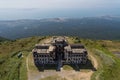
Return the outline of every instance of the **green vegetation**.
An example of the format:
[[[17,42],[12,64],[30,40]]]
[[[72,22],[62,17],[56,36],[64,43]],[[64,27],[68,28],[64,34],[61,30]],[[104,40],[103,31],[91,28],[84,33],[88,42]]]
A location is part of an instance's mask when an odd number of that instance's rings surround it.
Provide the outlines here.
[[[32,50],[32,49],[36,43],[38,43],[43,39],[46,37],[29,37],[31,38],[17,39],[19,40],[9,41],[5,41],[0,44],[0,79],[3,80],[27,80],[27,75],[26,62],[26,58],[28,55]],[[18,58],[18,55],[21,51],[22,55],[22,56]]]
[[[117,17],[109,19],[110,18],[98,17],[84,17],[86,18],[82,18],[64,19],[64,21],[58,18],[46,19],[36,20],[32,19],[34,20],[29,19],[25,20],[20,20],[0,21],[0,29],[2,32],[1,31],[0,36],[5,36],[7,38],[11,39],[22,38],[30,36],[43,35],[41,36],[52,35],[59,35],[74,36],[78,36],[83,38],[96,39],[108,39],[113,40],[120,39],[120,18]],[[14,27],[10,26],[13,25],[14,25]],[[4,26],[3,24],[4,22]]]
[[[63,68],[65,70],[73,70],[73,68],[72,67],[68,65],[64,65]]]
[[[27,76],[26,61],[26,57],[27,57],[29,53],[30,55],[29,57],[32,57],[30,53],[31,53],[32,50],[35,44],[40,42],[42,40],[48,37],[29,37],[31,38],[26,38],[15,40],[9,41],[5,41],[0,43],[0,79],[3,80],[27,80]],[[96,58],[98,63],[99,63],[99,66],[96,72],[93,74],[91,79],[94,80],[119,80],[120,78],[119,74],[120,76],[120,58],[112,53],[113,51],[117,51],[120,52],[120,41],[100,40],[81,39],[79,37],[69,37],[68,40],[71,43],[81,43],[85,45],[87,49],[91,54],[92,55]],[[57,75],[52,75],[54,76],[49,76],[45,78],[41,79],[44,80],[58,80],[56,79],[64,80],[68,80]],[[67,65],[65,65],[64,64],[63,69],[67,70],[71,70],[73,68]],[[33,65],[29,64],[29,67],[32,69],[37,69],[33,67]],[[22,53],[22,55],[19,59],[18,57],[18,54],[21,53]]]
[[[80,39],[81,41],[81,43],[85,44],[86,48],[91,52],[92,52],[92,56],[93,54],[96,58],[99,64],[99,66],[97,70],[92,76],[92,80],[119,80],[120,78],[120,76],[117,75],[120,75],[120,70],[119,72],[120,68],[120,58],[119,58],[112,53],[113,50],[119,51],[120,47],[119,48],[120,42],[120,41],[116,41],[102,40],[96,40],[84,39]],[[77,41],[78,41],[79,38],[74,38],[75,43]]]

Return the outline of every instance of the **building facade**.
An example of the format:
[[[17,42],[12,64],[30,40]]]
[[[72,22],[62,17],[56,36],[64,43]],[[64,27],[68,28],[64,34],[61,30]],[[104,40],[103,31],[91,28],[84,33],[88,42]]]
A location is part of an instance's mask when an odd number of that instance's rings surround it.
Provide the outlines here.
[[[62,65],[67,64],[86,64],[88,58],[87,54],[88,55],[87,51],[82,44],[68,44],[67,39],[66,41],[65,37],[56,37],[58,38],[53,38],[50,44],[36,44],[34,49],[32,50],[33,54],[34,60],[35,65],[40,66],[38,65],[52,64],[50,65],[55,64],[57,65],[57,70],[59,71],[62,66]]]

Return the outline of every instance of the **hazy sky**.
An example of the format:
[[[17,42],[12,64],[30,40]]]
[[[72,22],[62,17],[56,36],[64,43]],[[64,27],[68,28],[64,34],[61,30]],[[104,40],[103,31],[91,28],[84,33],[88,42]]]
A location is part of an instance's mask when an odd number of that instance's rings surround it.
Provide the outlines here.
[[[110,15],[119,16],[120,12],[120,0],[0,0],[0,15],[1,19],[10,19],[15,18],[17,19],[22,18],[20,19],[25,18],[39,18],[56,17],[70,17],[93,16]]]
[[[115,7],[120,7],[119,4],[120,6],[120,0],[0,0],[0,8],[35,8],[46,9],[50,9],[65,8],[87,8],[102,7],[106,7],[104,8],[109,7],[113,7],[117,8]]]

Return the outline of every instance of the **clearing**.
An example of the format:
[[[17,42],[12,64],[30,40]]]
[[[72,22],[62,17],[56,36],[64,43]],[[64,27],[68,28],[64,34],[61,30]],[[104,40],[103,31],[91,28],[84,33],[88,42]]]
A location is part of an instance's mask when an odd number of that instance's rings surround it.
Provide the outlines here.
[[[53,69],[49,70],[44,70],[44,72],[38,70],[36,66],[34,65],[34,61],[32,56],[32,52],[31,54],[29,54],[26,60],[27,68],[28,80],[57,80],[55,79],[60,80],[90,80],[92,75],[93,74],[95,70],[91,69],[80,69],[80,71],[75,71],[75,70],[71,68],[72,69],[67,70],[63,68],[60,72],[56,72],[56,71],[55,69],[51,70]],[[90,51],[88,51],[89,55],[88,55],[91,62],[94,68],[97,69],[98,67],[97,59],[94,57]],[[43,42],[41,43],[45,42],[43,43],[49,43],[51,38],[48,38],[43,40],[39,43]]]

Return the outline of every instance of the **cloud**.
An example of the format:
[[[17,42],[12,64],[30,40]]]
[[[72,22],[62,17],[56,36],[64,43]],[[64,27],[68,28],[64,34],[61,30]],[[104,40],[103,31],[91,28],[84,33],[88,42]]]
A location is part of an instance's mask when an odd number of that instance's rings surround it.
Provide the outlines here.
[[[61,9],[66,8],[68,9],[71,8],[69,9],[74,8],[84,8],[82,9],[87,8],[102,7],[119,7],[120,1],[120,0],[0,0],[0,8],[33,8],[48,9]]]
[[[60,17],[74,17],[89,16],[93,16],[110,15],[120,15],[120,10],[119,12],[120,6],[120,0],[0,0],[0,19],[31,19],[47,18]],[[26,27],[23,29],[27,29]]]

